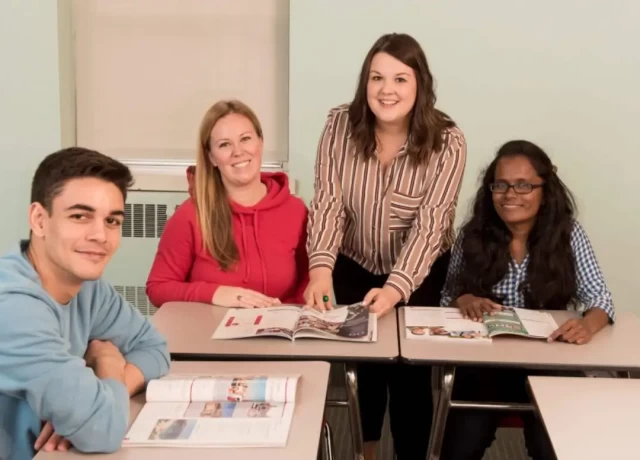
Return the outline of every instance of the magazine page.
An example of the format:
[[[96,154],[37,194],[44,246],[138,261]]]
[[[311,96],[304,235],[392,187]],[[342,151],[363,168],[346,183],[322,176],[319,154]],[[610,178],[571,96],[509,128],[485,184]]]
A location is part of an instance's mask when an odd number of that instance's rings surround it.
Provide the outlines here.
[[[147,386],[146,396],[147,402],[208,402],[212,401],[237,403],[242,402],[261,402],[284,403],[295,401],[299,375],[245,375],[241,376],[235,375],[195,376],[170,374],[158,379],[151,380]]]
[[[212,339],[229,339],[268,336],[278,336],[292,339],[301,309],[300,307],[291,305],[275,307],[250,309],[229,309],[220,323],[212,335]]]
[[[322,312],[309,308],[305,309],[301,312],[296,331],[294,335],[295,338],[308,337],[320,337],[338,340],[359,341],[364,341],[368,342],[375,341],[375,315],[370,313],[368,308],[360,304],[354,304]]]
[[[547,312],[531,310],[523,308],[504,308],[504,314],[501,312],[492,318],[501,317],[507,318],[500,323],[491,325],[491,329],[495,336],[493,331],[507,333],[514,333],[506,328],[504,323],[509,321],[509,325],[515,324],[516,332],[520,335],[525,335],[536,338],[548,338],[558,327],[551,314]],[[518,329],[518,323],[520,328]]]
[[[488,328],[491,336],[503,334],[511,334],[536,338],[548,338],[558,327],[552,316],[547,312],[543,312],[521,308],[507,307],[503,307],[501,311],[495,312],[492,316],[484,314],[484,321]]]
[[[472,339],[473,342],[480,341],[490,341],[487,328],[483,323],[464,319],[458,308],[446,307],[404,307],[405,321],[405,337],[408,339],[425,340],[432,339]]]
[[[209,402],[177,403],[147,403],[130,428],[123,442],[122,446],[205,447],[250,447],[285,446],[293,417],[294,403],[218,402]]]
[[[489,331],[490,336],[505,334],[511,334],[523,336],[528,336],[529,333],[512,307],[503,307],[500,311],[495,311],[490,315],[486,313],[483,314],[483,320]]]

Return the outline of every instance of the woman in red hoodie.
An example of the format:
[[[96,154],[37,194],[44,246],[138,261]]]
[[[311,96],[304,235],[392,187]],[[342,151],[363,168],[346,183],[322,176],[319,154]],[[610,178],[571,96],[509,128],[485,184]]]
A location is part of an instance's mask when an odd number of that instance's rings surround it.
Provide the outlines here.
[[[209,109],[201,122],[195,176],[192,167],[188,172],[190,196],[176,211],[166,224],[147,282],[146,291],[151,302],[158,308],[168,301],[204,302],[226,307],[266,307],[284,303],[303,303],[302,295],[308,282],[308,260],[305,247],[307,210],[302,200],[290,194],[287,176],[283,173],[261,173],[263,142],[262,128],[254,112],[241,101],[219,101]]]

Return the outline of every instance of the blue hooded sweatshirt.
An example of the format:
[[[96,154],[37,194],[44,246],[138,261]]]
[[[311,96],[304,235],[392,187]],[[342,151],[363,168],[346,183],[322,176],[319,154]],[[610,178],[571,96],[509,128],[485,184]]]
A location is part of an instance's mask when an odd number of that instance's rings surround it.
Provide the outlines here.
[[[24,253],[26,242],[22,243],[0,258],[0,460],[19,460],[33,458],[35,441],[45,420],[51,422],[57,434],[67,438],[76,449],[83,452],[113,452],[120,447],[128,426],[129,396],[125,384],[112,379],[98,379],[82,358],[90,341],[94,339],[110,341],[119,348],[126,360],[141,370],[146,382],[168,373],[169,359],[166,341],[140,313],[123,299],[109,284],[101,280],[84,282],[76,297],[65,305],[58,304],[43,288],[38,275]]]

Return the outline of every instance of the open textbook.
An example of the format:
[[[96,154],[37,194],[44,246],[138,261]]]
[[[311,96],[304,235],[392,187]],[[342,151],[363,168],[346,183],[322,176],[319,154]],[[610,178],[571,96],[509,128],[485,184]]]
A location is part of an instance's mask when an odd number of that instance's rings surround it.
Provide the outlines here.
[[[150,381],[146,391],[146,403],[130,428],[123,442],[123,447],[161,446],[166,447],[282,447],[286,445],[293,415],[299,375],[287,376],[271,376],[261,375],[239,376],[228,375],[208,376],[170,375]]]
[[[229,309],[212,336],[213,339],[230,339],[273,336],[282,337],[292,340],[299,338],[314,338],[345,341],[362,342],[375,342],[377,338],[377,316],[369,312],[368,308],[360,304],[354,304],[323,312],[312,309],[294,305],[289,305],[256,309]]]
[[[448,307],[405,307],[405,335],[407,339],[423,339],[446,338],[469,339],[490,341],[492,337],[508,334],[532,338],[547,339],[558,327],[552,316],[547,312],[508,307],[504,307],[492,316],[485,313],[483,317],[483,322],[475,322],[469,319],[464,319],[459,309]]]

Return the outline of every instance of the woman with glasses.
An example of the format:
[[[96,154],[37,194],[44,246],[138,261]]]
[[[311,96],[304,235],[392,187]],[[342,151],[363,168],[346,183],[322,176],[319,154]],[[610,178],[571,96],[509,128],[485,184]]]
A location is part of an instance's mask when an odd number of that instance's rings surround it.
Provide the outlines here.
[[[452,250],[450,265],[440,304],[459,308],[465,317],[480,322],[484,314],[499,311],[503,306],[534,309],[557,310],[579,307],[583,314],[562,324],[549,338],[579,345],[589,342],[593,335],[615,319],[612,299],[585,231],[575,219],[576,207],[571,193],[559,177],[548,155],[533,143],[519,140],[506,142],[487,169],[475,198],[472,215],[463,227]],[[441,458],[470,460],[480,459],[493,440],[501,415],[495,411],[455,410],[449,415]],[[527,402],[526,379],[533,372],[517,369],[460,368],[453,391],[453,399],[493,401]],[[532,414],[523,414],[526,446],[533,460],[556,458],[543,429]]]

